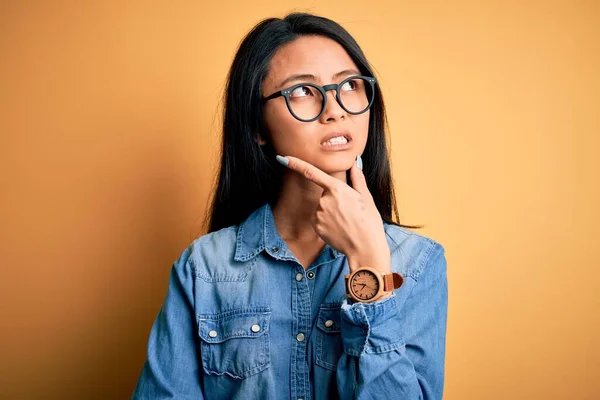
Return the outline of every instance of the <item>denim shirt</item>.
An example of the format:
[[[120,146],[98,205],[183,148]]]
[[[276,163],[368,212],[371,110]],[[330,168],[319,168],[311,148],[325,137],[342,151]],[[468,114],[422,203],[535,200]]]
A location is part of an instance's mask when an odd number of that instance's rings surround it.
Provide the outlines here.
[[[306,271],[277,232],[270,204],[266,203],[251,214],[246,221],[205,235],[195,240],[181,255],[172,267],[166,298],[150,332],[146,359],[132,399],[282,399],[301,400],[362,399],[441,399],[443,390],[447,309],[447,281],[444,248],[435,241],[392,224],[384,224],[393,270],[404,277],[405,283],[384,299],[371,303],[352,303],[347,302],[344,275],[350,273],[346,256],[327,244]]]

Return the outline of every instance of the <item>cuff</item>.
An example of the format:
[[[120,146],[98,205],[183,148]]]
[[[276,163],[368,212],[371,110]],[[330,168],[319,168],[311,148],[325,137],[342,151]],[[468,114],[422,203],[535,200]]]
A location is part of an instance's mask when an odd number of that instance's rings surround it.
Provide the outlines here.
[[[394,292],[390,296],[372,303],[350,303],[346,299],[341,305],[341,327],[342,339],[345,353],[354,356],[359,356],[364,353],[381,353],[398,349],[404,345],[398,325],[396,296]]]

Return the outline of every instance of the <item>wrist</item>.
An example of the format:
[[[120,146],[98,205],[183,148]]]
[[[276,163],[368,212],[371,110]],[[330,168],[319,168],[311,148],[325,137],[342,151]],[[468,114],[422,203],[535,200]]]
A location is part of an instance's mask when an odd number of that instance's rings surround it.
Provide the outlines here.
[[[389,253],[385,252],[384,254],[379,254],[371,255],[362,253],[358,253],[347,256],[349,268],[351,272],[352,272],[363,266],[368,266],[378,271],[383,274],[391,273],[391,257]]]

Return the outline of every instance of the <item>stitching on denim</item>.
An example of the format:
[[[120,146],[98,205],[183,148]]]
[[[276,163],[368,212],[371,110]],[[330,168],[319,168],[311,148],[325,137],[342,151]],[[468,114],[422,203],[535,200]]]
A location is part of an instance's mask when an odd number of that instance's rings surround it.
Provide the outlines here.
[[[324,359],[324,348],[325,350],[324,342],[326,338],[329,339],[342,341],[341,330],[341,303],[323,303],[319,308],[317,319],[317,349],[316,364],[328,369],[336,371],[338,365],[331,363]],[[329,317],[335,320],[336,330],[330,330],[324,327],[324,323],[323,320],[328,318]],[[343,354],[343,343],[342,346],[341,344]]]
[[[197,321],[199,322],[201,319],[214,320],[233,318],[240,316],[250,316],[260,314],[271,315],[271,309],[267,306],[251,305],[246,307],[238,308],[233,308],[225,309],[218,313],[206,313],[197,315]]]
[[[263,222],[262,243],[262,247],[265,248],[267,243],[269,239],[267,236],[268,236],[267,225],[268,227],[268,218],[270,213],[269,208],[270,210],[270,206],[265,205],[262,210],[264,215]]]
[[[243,379],[269,368],[271,361],[270,357],[269,340],[268,333],[260,338],[263,342],[261,357],[266,357],[264,362],[256,362],[259,363],[241,371],[239,376],[229,371],[225,371],[221,372],[210,369],[208,367],[209,362],[208,357],[210,346],[221,345],[221,343],[202,343],[202,346],[206,348],[206,351],[202,351],[202,362],[204,371],[209,375],[215,375],[220,376],[227,375],[237,379]]]
[[[362,346],[361,353],[361,354],[364,353],[366,347],[369,341],[370,333],[370,323],[367,317],[364,307],[364,305],[360,303],[358,303],[358,309],[357,311],[361,317],[362,321],[366,326],[366,328],[361,327],[360,329],[366,331],[365,340]]]
[[[241,249],[243,240],[243,231],[245,226],[245,222],[238,226],[237,238],[236,247],[236,255],[237,257],[239,252],[240,254],[241,253]],[[242,256],[243,255],[239,254],[239,256]]]
[[[268,334],[270,327],[270,317],[271,313],[269,308],[264,307],[244,307],[246,308],[232,310],[217,314],[201,314],[197,316],[198,330],[198,335],[206,342],[212,344],[218,344],[233,338],[256,338]],[[257,318],[262,329],[258,332],[248,332],[247,327],[244,329],[227,333],[218,338],[207,338],[206,335],[209,330],[236,319],[240,321],[244,319],[253,318]]]
[[[206,338],[205,330],[201,329],[199,336],[203,339],[204,342],[212,344],[219,344],[227,341],[231,339],[240,338],[257,338],[262,336],[268,332],[268,324],[261,331],[257,333],[248,333],[247,331],[243,332],[237,332],[223,336],[219,338]],[[210,330],[210,327],[206,328]]]
[[[378,354],[393,351],[399,349],[400,349],[405,346],[404,340],[400,340],[400,341],[390,344],[388,344],[380,346],[371,346],[367,345],[364,352],[366,354]]]
[[[233,259],[239,260],[245,262],[257,256],[260,252],[266,248],[265,243],[265,224],[263,221],[263,228],[261,240],[261,243],[259,243],[258,248],[250,249],[245,254],[242,248],[243,246],[244,229],[245,229],[247,224],[247,220],[238,225],[238,231],[236,241],[236,251]],[[263,205],[262,211],[264,215],[264,221],[267,217],[266,212]]]
[[[327,369],[333,370],[334,372],[337,368],[337,366],[336,364],[332,364],[328,362],[321,358],[317,357],[317,358],[315,363]]]
[[[249,272],[253,269],[257,262],[257,258],[255,258],[247,262],[247,265],[243,267],[243,271],[237,275],[216,273],[211,275],[205,274],[204,271],[200,271],[199,269],[195,268],[195,276],[203,280],[208,283],[223,282],[244,282],[247,278]]]
[[[419,266],[418,273],[414,278],[417,282],[425,267],[428,262],[429,262],[431,255],[436,247],[436,242],[430,239],[427,239],[429,245],[426,249],[423,257],[421,262]]]
[[[338,309],[341,310],[341,305],[343,304],[336,302],[330,302],[326,303],[322,303],[319,309],[328,310],[334,310]]]
[[[428,237],[406,229],[392,224],[387,224],[388,230],[385,231],[387,236],[397,245],[391,252],[392,253],[397,252],[406,253],[402,246],[402,242],[397,242],[389,232],[398,231],[404,234],[408,237],[414,237],[422,240],[426,242],[426,247],[423,253],[423,257],[420,262],[417,268],[411,268],[409,273],[403,277],[411,277],[417,282],[425,266],[430,259],[431,253],[435,248],[438,243],[432,239]]]
[[[335,370],[336,366],[324,360],[323,354],[324,348],[323,342],[325,338],[326,333],[319,331],[317,334],[317,345],[316,364],[328,369]],[[341,341],[341,336],[338,332],[337,336],[340,336]]]
[[[324,355],[324,350],[325,346],[323,344],[325,338],[329,338],[336,339],[341,341],[342,340],[340,331],[333,332],[327,333],[323,331],[317,331],[317,347],[316,364],[320,365],[328,369],[336,370],[337,365],[329,362],[325,360]],[[343,352],[343,343],[341,347]]]

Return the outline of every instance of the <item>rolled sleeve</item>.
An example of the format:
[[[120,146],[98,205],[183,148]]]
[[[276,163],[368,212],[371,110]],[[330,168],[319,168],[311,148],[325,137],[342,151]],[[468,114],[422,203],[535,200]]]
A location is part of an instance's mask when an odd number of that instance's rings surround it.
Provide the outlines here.
[[[371,303],[355,303],[351,304],[346,300],[342,305],[342,310],[341,321],[342,325],[344,350],[348,355],[359,356],[364,353],[380,353],[397,349],[403,346],[403,342],[397,324],[398,308],[396,302],[396,296],[393,292],[391,295],[381,300]]]
[[[424,251],[424,260],[418,274],[407,277],[407,284],[385,299],[372,303],[359,303],[349,304],[346,300],[342,305],[341,331],[344,351],[337,365],[337,383],[341,398],[368,399],[380,398],[441,399],[443,394],[448,291],[444,247],[432,241]]]

